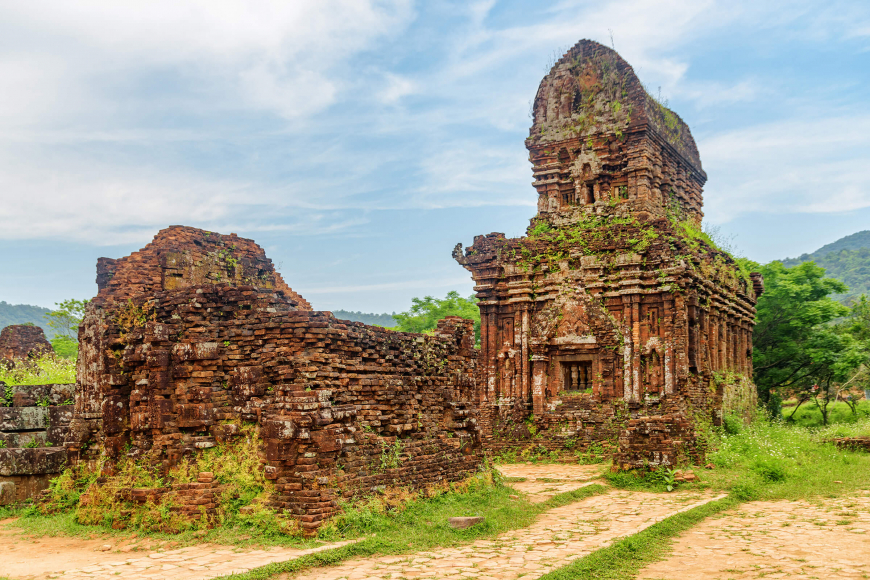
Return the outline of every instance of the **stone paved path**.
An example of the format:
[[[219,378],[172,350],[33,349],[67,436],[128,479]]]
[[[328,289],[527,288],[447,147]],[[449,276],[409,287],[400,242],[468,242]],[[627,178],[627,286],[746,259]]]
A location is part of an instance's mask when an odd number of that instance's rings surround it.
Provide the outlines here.
[[[753,502],[741,505],[738,509],[707,520],[685,533],[675,544],[672,556],[643,570],[638,578],[645,580],[739,580],[760,578],[819,579],[870,579],[870,492],[864,491],[852,498],[824,499],[817,503],[797,502]]]
[[[601,476],[606,466],[602,465],[544,464],[511,464],[497,466],[498,470],[507,477],[514,478],[525,477],[526,481],[509,482],[509,485],[518,491],[527,494],[527,499],[533,503],[540,503],[557,494],[572,491],[589,484],[593,480]]]
[[[391,556],[351,560],[339,566],[314,570],[306,574],[294,576],[294,580],[362,580],[445,579],[510,580],[520,578],[531,580],[611,543],[618,538],[636,533],[667,517],[710,501],[713,496],[687,492],[665,494],[613,491],[545,512],[531,527],[505,533],[493,540],[481,541],[465,546],[401,556]]]
[[[205,544],[176,549],[158,548],[153,540],[122,536],[94,539],[60,536],[36,536],[21,533],[17,528],[0,526],[0,577],[41,580],[55,578],[65,580],[119,578],[137,580],[149,578],[192,580],[196,578],[211,578],[237,571],[244,571],[273,562],[285,561],[306,554],[343,545],[349,542],[334,543],[308,549],[275,548],[255,550]],[[0,523],[11,523],[10,519]]]
[[[141,557],[125,558],[72,570],[48,577],[64,580],[97,579],[108,579],[120,577],[125,580],[154,579],[193,580],[204,580],[234,573],[242,573],[270,563],[290,560],[308,554],[344,545],[351,542],[338,542],[306,550],[282,548],[278,549],[240,550],[223,547],[194,546],[162,552],[154,552]]]

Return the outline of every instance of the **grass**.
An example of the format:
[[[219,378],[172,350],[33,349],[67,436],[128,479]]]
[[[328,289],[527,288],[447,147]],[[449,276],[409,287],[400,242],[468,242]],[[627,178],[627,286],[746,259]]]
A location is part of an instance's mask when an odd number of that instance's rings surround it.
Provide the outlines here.
[[[862,419],[870,418],[870,401],[863,400],[858,402],[857,409],[857,414],[853,414],[849,406],[844,402],[835,402],[830,404],[828,408],[830,425],[838,425],[860,423]],[[811,401],[801,405],[794,414],[792,420],[795,425],[807,428],[819,428],[824,427],[821,413]],[[783,415],[787,417],[791,415],[794,405],[783,408]],[[870,435],[870,429],[863,434]]]
[[[729,492],[729,497],[678,514],[544,576],[541,580],[628,580],[636,577],[643,568],[670,555],[673,539],[710,516],[751,500],[805,499],[813,500],[850,495],[857,490],[870,487],[867,475],[870,471],[870,454],[839,449],[826,441],[835,436],[852,436],[870,430],[870,417],[856,421],[817,429],[808,429],[778,421],[774,422],[762,419],[742,428],[731,422],[730,432],[720,430],[710,435],[715,450],[708,455],[714,470],[697,470],[704,482],[696,487]],[[665,490],[663,469],[658,474],[620,473],[605,475],[609,482],[617,487],[660,492]]]
[[[654,562],[664,559],[671,551],[673,538],[696,525],[708,517],[739,504],[739,499],[730,497],[708,503],[685,512],[674,515],[636,534],[626,537],[607,547],[598,550],[565,566],[542,576],[540,580],[632,580],[645,567]]]
[[[272,525],[252,525],[238,518],[229,518],[221,525],[212,529],[189,529],[167,532],[158,528],[134,527],[123,530],[112,530],[112,519],[95,522],[75,508],[78,502],[75,495],[69,497],[66,509],[56,513],[42,514],[34,507],[13,509],[0,507],[0,518],[20,516],[12,525],[24,532],[40,536],[112,537],[123,538],[135,530],[140,538],[173,541],[183,545],[204,542],[238,546],[278,546],[311,547],[325,541],[365,538],[355,550],[369,550],[373,553],[397,553],[465,543],[483,537],[492,537],[509,530],[528,526],[543,511],[603,492],[605,486],[593,485],[556,496],[541,504],[531,504],[521,497],[513,500],[516,491],[504,485],[500,476],[490,471],[485,471],[463,482],[430,489],[425,492],[404,492],[396,502],[397,495],[389,490],[386,495],[376,496],[354,506],[346,506],[345,513],[321,528],[318,538],[308,539],[277,532]],[[465,530],[455,530],[447,525],[448,517],[484,515],[484,522]],[[106,505],[103,510],[108,514],[115,507]],[[375,534],[377,541],[367,537]]]
[[[669,555],[673,538],[712,515],[751,500],[803,499],[816,500],[847,495],[870,486],[865,474],[870,473],[870,454],[840,449],[827,442],[830,438],[870,432],[870,417],[849,423],[809,429],[779,421],[759,420],[747,427],[734,420],[707,435],[712,449],[707,456],[714,469],[694,468],[703,483],[690,484],[693,488],[729,492],[728,497],[676,515],[546,575],[546,579],[588,578],[622,580],[635,577],[642,568]],[[522,478],[502,478],[495,472],[486,470],[464,482],[419,492],[392,490],[346,509],[344,514],[323,527],[315,540],[261,536],[231,525],[196,533],[149,534],[158,539],[171,539],[179,543],[210,542],[243,546],[254,544],[310,546],[318,541],[358,540],[354,543],[284,562],[267,565],[244,574],[227,577],[236,580],[266,579],[280,574],[333,565],[354,557],[411,553],[466,544],[479,539],[490,539],[510,530],[528,527],[540,513],[608,490],[606,486],[594,485],[554,496],[540,505],[509,497],[517,493],[503,483]],[[50,516],[23,517],[16,525],[34,534],[124,535],[101,526],[87,526],[77,522],[70,511]],[[661,469],[656,474],[610,473],[605,476],[617,488],[665,492],[669,479]],[[447,526],[448,517],[484,515],[486,521],[463,531]]]
[[[330,539],[358,538],[362,534],[369,534],[356,543],[312,554],[288,561],[270,564],[245,573],[221,577],[227,580],[255,580],[266,579],[282,573],[295,573],[312,568],[335,565],[351,558],[368,556],[413,553],[430,549],[457,546],[481,539],[492,538],[507,531],[529,526],[540,513],[604,492],[607,488],[600,485],[592,485],[555,496],[540,504],[531,504],[522,499],[514,500],[508,497],[516,492],[496,481],[489,485],[484,477],[463,493],[449,493],[437,497],[407,502],[399,513],[380,512],[372,513],[364,508],[344,519],[344,533],[337,534],[327,531],[321,535]],[[464,530],[451,529],[446,523],[447,517],[481,515],[486,518],[484,522]]]
[[[708,460],[715,467],[711,470],[695,469],[704,482],[698,487],[731,493],[744,500],[803,499],[822,496],[838,496],[869,487],[867,476],[870,471],[870,453],[839,449],[827,441],[834,437],[851,436],[870,431],[870,417],[853,423],[833,425],[823,429],[807,429],[777,421],[771,421],[761,418],[751,425],[732,429],[731,434],[721,429],[710,436],[714,451],[708,453]],[[627,472],[605,475],[609,482],[618,488],[657,491],[665,491],[661,476]]]
[[[239,525],[229,525],[198,531],[193,529],[174,533],[154,531],[136,531],[138,540],[149,540],[153,543],[172,542],[178,547],[182,547],[206,542],[241,547],[256,547],[265,545],[301,548],[310,548],[322,543],[316,540],[306,539],[295,536],[276,534],[265,535],[253,529]],[[115,530],[107,526],[83,524],[78,521],[74,511],[68,511],[46,515],[36,514],[26,508],[0,508],[0,519],[18,516],[18,520],[6,525],[27,534],[55,537],[59,536],[91,539],[102,538],[115,540],[119,542],[130,539],[134,529]]]
[[[14,369],[10,370],[0,365],[0,381],[10,385],[34,385],[75,383],[76,377],[76,360],[63,358],[49,354],[32,361],[18,361]]]

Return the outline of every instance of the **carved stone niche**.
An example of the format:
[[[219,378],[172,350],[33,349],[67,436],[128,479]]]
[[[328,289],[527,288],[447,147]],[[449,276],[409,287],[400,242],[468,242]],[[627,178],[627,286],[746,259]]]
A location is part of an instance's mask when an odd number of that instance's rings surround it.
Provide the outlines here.
[[[555,355],[552,359],[556,365],[554,369],[557,374],[557,392],[551,395],[555,395],[559,393],[574,394],[584,393],[593,386],[593,368],[595,360],[595,354],[588,353],[584,354]]]

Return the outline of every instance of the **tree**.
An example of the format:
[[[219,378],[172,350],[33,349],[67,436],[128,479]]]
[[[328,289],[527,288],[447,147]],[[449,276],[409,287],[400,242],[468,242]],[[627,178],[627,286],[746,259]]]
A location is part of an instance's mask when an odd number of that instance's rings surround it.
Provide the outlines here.
[[[51,341],[52,346],[58,355],[65,358],[74,358],[77,354],[78,329],[83,319],[85,308],[89,301],[83,300],[69,299],[56,304],[57,308],[45,316],[49,326],[55,331],[56,335]]]
[[[81,323],[84,316],[85,308],[89,301],[83,300],[69,299],[59,303],[55,303],[58,308],[52,311],[45,317],[50,327],[59,335],[70,339],[77,340],[78,328]]]
[[[825,270],[810,261],[788,269],[779,261],[758,268],[764,276],[765,292],[758,300],[753,356],[755,379],[760,398],[776,415],[780,397],[777,391],[785,391],[798,395],[799,403],[816,398],[811,392],[813,385],[830,386],[844,379],[843,373],[856,368],[857,355],[866,343],[841,327],[834,328],[832,322],[849,314],[849,309],[831,298],[831,294],[846,292],[847,288],[842,282],[825,277]]]
[[[480,334],[480,313],[477,303],[477,299],[473,295],[467,298],[463,298],[455,291],[449,291],[444,300],[426,296],[422,299],[416,297],[412,299],[412,306],[408,311],[392,315],[397,322],[396,330],[407,332],[426,332],[435,329],[437,325],[437,321],[447,316],[457,316],[474,321],[475,340],[479,342]]]
[[[791,391],[796,392],[799,396],[799,401],[809,399],[818,409],[826,426],[829,421],[829,405],[838,399],[843,388],[848,386],[848,382],[868,360],[868,343],[853,336],[845,325],[833,325],[817,328],[806,349],[806,355],[811,362],[809,368],[813,370],[808,376],[789,385]]]

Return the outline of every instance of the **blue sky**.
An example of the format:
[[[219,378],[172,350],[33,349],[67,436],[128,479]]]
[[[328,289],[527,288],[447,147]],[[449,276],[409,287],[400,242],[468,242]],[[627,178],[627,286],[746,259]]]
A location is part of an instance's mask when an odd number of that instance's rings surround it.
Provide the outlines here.
[[[514,1],[310,0],[248,2],[219,0],[126,2],[34,0],[0,5],[0,300],[49,306],[61,299],[93,297],[96,258],[124,256],[144,245],[163,226],[182,224],[253,238],[264,247],[290,285],[320,310],[402,311],[414,296],[471,293],[471,277],[450,258],[453,245],[494,230],[520,236],[534,213],[535,195],[523,140],[528,134],[530,101],[553,56],[586,37],[614,45],[648,87],[661,94],[691,127],[709,178],[705,191],[705,220],[732,239],[739,253],[759,261],[796,256],[870,225],[870,3],[859,1],[628,0],[620,1]]]

